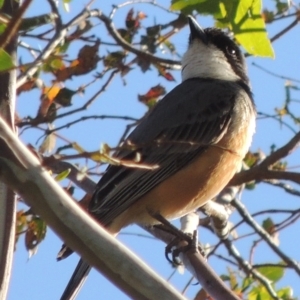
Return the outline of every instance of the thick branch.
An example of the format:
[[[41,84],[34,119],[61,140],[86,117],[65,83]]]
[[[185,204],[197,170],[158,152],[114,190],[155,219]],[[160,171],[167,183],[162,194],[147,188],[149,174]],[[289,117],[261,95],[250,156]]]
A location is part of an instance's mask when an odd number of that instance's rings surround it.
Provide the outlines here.
[[[0,182],[0,299],[6,299],[11,275],[11,271],[15,239],[16,204],[14,192],[7,187],[3,182]],[[18,2],[15,1],[5,0],[1,8],[1,12],[9,16],[13,16],[5,32],[1,36],[1,44],[2,46],[6,45],[5,50],[11,57],[14,62],[16,62],[17,36],[15,34],[20,21],[21,17],[30,1],[26,1],[22,9],[18,10]],[[14,129],[14,125],[16,78],[16,70],[11,70],[5,73],[0,73],[0,115],[7,123],[10,127]],[[0,157],[4,154],[8,154],[9,149],[0,141]]]
[[[226,285],[220,278],[216,272],[210,267],[205,258],[192,247],[187,245],[185,241],[180,241],[180,247],[188,246],[190,248],[187,252],[182,252],[180,255],[185,267],[195,276],[203,288],[213,299],[217,300],[221,300],[226,299],[235,300],[239,299]],[[174,239],[174,235],[168,232],[159,229],[154,227],[142,227],[154,236],[163,241],[167,244],[170,244]],[[185,221],[182,223],[185,228],[181,228],[186,232],[186,229],[193,227],[198,228],[198,215],[196,215],[196,222],[189,220],[188,223],[194,223],[194,225],[192,224],[187,225]],[[194,219],[194,216],[190,216]]]
[[[113,238],[69,197],[40,165],[37,159],[17,138],[9,129],[2,119],[0,121],[0,140],[7,145],[11,151],[13,158],[12,160],[2,156],[0,159],[0,178],[20,195],[32,208],[35,212],[40,215],[47,223],[71,248],[76,250],[89,264],[93,266],[132,298],[137,299],[184,299],[184,297],[154,272],[132,253],[119,242]]]

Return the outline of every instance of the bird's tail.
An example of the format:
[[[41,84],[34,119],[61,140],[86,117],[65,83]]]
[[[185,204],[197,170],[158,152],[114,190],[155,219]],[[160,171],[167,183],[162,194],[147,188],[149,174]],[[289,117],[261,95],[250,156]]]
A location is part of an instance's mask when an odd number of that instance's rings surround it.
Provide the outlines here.
[[[67,286],[64,291],[60,299],[61,300],[71,300],[75,299],[83,284],[84,283],[91,268],[88,264],[88,263],[80,259],[79,263],[78,263],[76,268],[74,271],[72,276],[69,281]]]

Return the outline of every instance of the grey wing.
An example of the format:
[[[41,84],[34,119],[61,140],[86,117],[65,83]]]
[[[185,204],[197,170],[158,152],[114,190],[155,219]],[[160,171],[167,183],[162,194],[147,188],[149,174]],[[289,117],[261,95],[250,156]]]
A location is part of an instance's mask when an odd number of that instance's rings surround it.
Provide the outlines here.
[[[141,158],[141,163],[149,165],[158,165],[158,169],[150,170],[120,166],[109,166],[97,185],[95,192],[90,205],[90,211],[105,227],[115,218],[131,205],[161,182],[188,164],[209,146],[218,142],[226,132],[232,117],[232,112],[236,101],[242,89],[238,84],[221,81],[197,79],[190,79],[180,84],[162,99],[153,110],[135,129],[128,138],[131,144],[135,145],[134,150],[121,150],[115,155],[120,158],[133,159],[138,151]]]

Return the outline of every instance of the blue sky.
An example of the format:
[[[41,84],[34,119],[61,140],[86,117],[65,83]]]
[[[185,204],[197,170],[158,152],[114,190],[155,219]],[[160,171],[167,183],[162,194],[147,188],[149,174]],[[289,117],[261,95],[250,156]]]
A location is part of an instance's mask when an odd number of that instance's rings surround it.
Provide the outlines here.
[[[62,242],[49,228],[47,237],[39,247],[37,254],[29,259],[22,237],[18,243],[14,263],[11,285],[8,300],[58,299],[64,288],[78,260],[76,253],[62,262],[56,262],[56,256]],[[246,58],[254,96],[258,111],[274,115],[274,107],[282,107],[285,97],[285,80],[273,77],[253,66],[254,62],[273,72],[295,78],[299,78],[300,61],[299,57],[300,29],[298,25],[273,44],[276,56],[275,60],[255,57]],[[180,72],[172,72],[177,82],[168,82],[157,75],[157,71],[149,72],[142,76],[140,71],[137,67],[125,77],[126,87],[121,77],[116,78],[105,93],[96,101],[84,115],[110,114],[140,117],[148,110],[143,104],[137,102],[137,94],[145,94],[150,87],[161,83],[169,91],[180,82]],[[127,123],[123,121],[106,120],[104,121],[89,121],[59,132],[70,140],[75,141],[90,151],[98,149],[102,142],[115,146]],[[164,278],[169,277],[173,270],[164,257],[164,244],[151,238],[139,237],[130,234],[146,234],[136,226],[131,226],[123,230],[118,238],[143,259]],[[265,208],[299,208],[298,199],[285,193],[280,189],[264,184],[259,184],[254,191],[245,191],[242,196],[242,201],[252,213]],[[257,129],[251,149],[255,151],[259,149],[269,154],[271,144],[280,146],[287,142],[293,135],[290,130],[274,121],[266,120],[258,120]],[[77,300],[92,299],[129,299],[119,291],[99,273],[92,271]],[[300,260],[300,252],[293,238],[299,235],[299,224],[280,232],[280,248],[296,260]],[[21,95],[17,105],[21,116],[35,115],[39,101],[39,91]],[[153,19],[158,23],[165,23],[175,17],[164,13],[150,5],[139,5],[134,9],[143,11],[149,16],[143,23],[144,27],[153,24]],[[279,258],[269,251],[268,246],[260,245],[255,254],[255,262],[278,262]],[[296,297],[300,295],[299,278],[291,271],[287,271],[287,275],[278,286],[293,286]],[[187,48],[188,28],[184,28],[172,41],[177,45],[178,54],[182,55]],[[87,90],[84,95],[74,97],[74,105],[71,109],[79,107],[105,82],[100,80],[97,85]],[[184,288],[191,276],[187,271],[180,275],[177,271],[170,281],[180,290]],[[46,1],[33,1],[32,7],[28,12],[29,16],[50,11]],[[62,12],[64,20],[68,20],[81,10],[88,1],[72,1],[70,13]],[[22,136],[23,142],[36,145],[37,138],[41,136],[41,130],[27,130]],[[268,27],[269,37],[273,36],[290,23],[293,19],[286,19]],[[106,15],[111,11],[111,4],[123,3],[122,1],[95,1],[94,6],[102,10]],[[244,258],[248,260],[250,241],[243,239],[236,244]],[[124,18],[131,5],[118,11],[115,20],[117,28],[124,27]],[[215,244],[218,240],[204,230],[200,230],[200,240],[205,244]],[[75,89],[81,84],[88,82],[88,76],[83,76],[67,82],[67,87]],[[213,257],[209,262],[220,274],[227,271],[223,263]],[[94,34],[100,34],[103,39],[109,41],[110,37],[105,35],[106,30],[102,24],[94,28]],[[213,25],[211,18],[198,16],[197,20],[204,27]],[[291,166],[299,164],[299,151],[287,158]],[[199,289],[199,285],[192,285],[186,295],[192,298]],[[99,53],[104,55],[109,48],[101,44]],[[244,227],[239,230],[239,235],[249,232],[249,228]],[[235,212],[231,217],[232,223],[240,219]],[[40,41],[32,40],[34,47],[41,47]],[[75,57],[77,50],[75,45],[69,55]],[[169,7],[169,1],[159,1],[165,7]],[[292,94],[294,99],[299,99],[299,91]],[[65,122],[65,119],[55,122],[56,127]],[[274,1],[266,1],[267,6],[272,7]],[[83,195],[77,190],[75,195],[79,198]],[[97,72],[103,68],[100,61]],[[256,219],[260,223],[266,216]],[[21,55],[26,59],[26,54],[21,50]],[[294,106],[299,113],[299,103]],[[229,255],[223,249],[222,255]],[[58,140],[58,146],[63,144]],[[72,116],[69,120],[76,119]]]

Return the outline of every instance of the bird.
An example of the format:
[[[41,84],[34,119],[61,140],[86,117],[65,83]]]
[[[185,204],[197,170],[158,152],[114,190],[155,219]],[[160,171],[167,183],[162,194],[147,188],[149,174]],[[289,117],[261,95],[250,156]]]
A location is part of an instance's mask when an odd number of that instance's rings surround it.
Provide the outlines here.
[[[110,233],[115,236],[125,227],[133,223],[152,226],[158,222],[150,212],[158,213],[163,217],[170,220],[181,217],[195,210],[217,195],[224,188],[239,169],[244,158],[250,147],[255,129],[256,111],[244,56],[239,47],[227,33],[217,28],[202,28],[192,16],[187,16],[190,30],[188,48],[182,58],[182,82],[160,100],[149,114],[145,116],[123,143],[119,150],[114,155],[117,159],[135,161],[138,156],[138,162],[153,168],[131,168],[121,165],[109,165],[97,185],[89,205],[89,212]],[[81,259],[60,300],[73,299],[90,269],[89,265]]]

